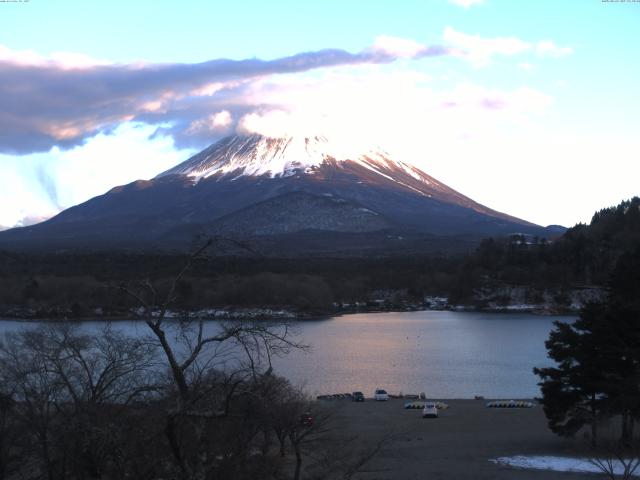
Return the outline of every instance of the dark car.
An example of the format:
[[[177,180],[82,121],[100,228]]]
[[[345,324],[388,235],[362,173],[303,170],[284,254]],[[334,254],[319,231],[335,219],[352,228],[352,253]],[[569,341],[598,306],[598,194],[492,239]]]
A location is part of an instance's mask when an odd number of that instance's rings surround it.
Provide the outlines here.
[[[364,402],[365,400],[364,394],[362,392],[358,391],[354,392],[353,391],[351,398],[353,402]]]
[[[304,412],[300,417],[300,421],[301,425],[308,427],[312,426],[313,424],[314,419],[311,413],[309,412]]]

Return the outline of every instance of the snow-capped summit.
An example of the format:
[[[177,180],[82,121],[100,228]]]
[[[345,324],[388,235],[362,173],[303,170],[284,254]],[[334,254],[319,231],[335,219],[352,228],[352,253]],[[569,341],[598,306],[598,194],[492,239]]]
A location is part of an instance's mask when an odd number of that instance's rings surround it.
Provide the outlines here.
[[[66,210],[42,224],[0,233],[0,248],[91,248],[183,249],[189,247],[194,237],[214,235],[244,239],[265,252],[276,255],[310,254],[350,255],[422,252],[431,249],[466,249],[479,238],[520,232],[544,236],[546,232],[541,227],[486,207],[456,191],[409,163],[395,159],[380,148],[357,150],[352,145],[335,143],[321,135],[278,138],[251,135],[226,137],[173,168],[148,181],[141,180],[114,188],[105,194]]]
[[[247,136],[232,136],[226,137],[168,171],[161,173],[158,177],[174,174],[186,175],[198,179],[206,178],[216,175],[223,176],[229,174],[255,176],[267,175],[271,177],[284,177],[292,175],[294,171],[319,165],[327,158],[332,157],[330,142],[324,136],[271,138],[255,134]]]
[[[368,149],[360,153],[346,150],[343,146],[329,141],[324,135],[274,138],[254,134],[246,136],[237,135],[226,137],[180,164],[160,174],[156,178],[175,174],[184,175],[198,180],[211,177],[267,176],[271,178],[280,177],[288,177],[300,172],[313,174],[316,168],[328,161],[340,162],[349,161],[357,163],[372,171],[385,175],[382,170],[399,168],[415,178],[429,183],[420,170],[406,163],[391,160],[386,152],[379,148]]]

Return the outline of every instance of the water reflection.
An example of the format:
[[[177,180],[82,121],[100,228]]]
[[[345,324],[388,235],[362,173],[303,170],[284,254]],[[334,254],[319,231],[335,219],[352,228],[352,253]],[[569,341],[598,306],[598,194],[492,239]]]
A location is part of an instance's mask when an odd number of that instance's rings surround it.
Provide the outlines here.
[[[376,387],[386,388],[389,392],[424,393],[433,398],[469,398],[475,395],[498,398],[517,398],[538,396],[539,391],[531,368],[549,364],[544,344],[554,320],[571,321],[569,317],[545,317],[523,314],[491,314],[464,312],[405,312],[400,313],[355,314],[318,321],[298,323],[299,340],[311,346],[310,352],[295,352],[274,361],[276,371],[303,386],[311,394],[348,392],[359,390],[370,396]],[[119,321],[112,326],[132,335],[148,335],[148,329],[143,322]],[[0,321],[0,333],[23,328],[35,328],[38,322]],[[102,322],[88,321],[81,324],[81,330],[96,333],[104,326]],[[213,332],[219,328],[218,322],[207,322],[206,331]]]

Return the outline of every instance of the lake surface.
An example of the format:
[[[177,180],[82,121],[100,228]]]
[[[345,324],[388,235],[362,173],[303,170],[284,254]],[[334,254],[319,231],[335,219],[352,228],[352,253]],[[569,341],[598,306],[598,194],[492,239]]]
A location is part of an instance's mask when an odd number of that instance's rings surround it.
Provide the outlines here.
[[[296,323],[299,334],[298,341],[312,346],[309,352],[296,352],[274,361],[275,371],[302,386],[312,395],[350,392],[358,389],[371,397],[375,388],[384,388],[391,393],[425,393],[432,398],[472,398],[475,394],[489,398],[530,398],[539,395],[538,379],[532,372],[532,367],[551,365],[544,345],[554,320],[571,321],[572,317],[545,317],[519,313],[513,314],[437,311],[392,313],[365,313]],[[148,330],[142,321],[119,321],[112,324],[132,335],[144,335]],[[0,321],[0,334],[22,328],[33,328],[38,322]],[[104,322],[88,321],[82,324],[83,329],[97,332],[104,326]],[[217,322],[211,321],[209,327],[214,329]]]

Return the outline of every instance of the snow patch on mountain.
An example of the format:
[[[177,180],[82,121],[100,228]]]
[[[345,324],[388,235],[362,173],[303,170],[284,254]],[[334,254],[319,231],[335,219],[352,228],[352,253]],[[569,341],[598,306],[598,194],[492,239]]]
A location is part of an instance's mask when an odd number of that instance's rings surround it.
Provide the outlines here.
[[[271,138],[259,135],[227,137],[173,168],[158,175],[158,177],[176,174],[188,176],[196,181],[213,176],[226,177],[231,174],[234,179],[243,176],[287,177],[300,173],[311,175],[315,174],[319,166],[328,160],[340,162],[348,160],[359,164],[371,171],[392,181],[407,185],[396,180],[391,173],[395,170],[402,170],[417,180],[428,184],[432,183],[417,169],[407,163],[390,160],[388,153],[380,149],[371,149],[359,154],[349,151],[339,144],[333,143],[323,136]]]
[[[271,138],[258,135],[236,136],[227,137],[175,167],[158,175],[159,177],[174,174],[179,174],[200,179],[216,175],[255,176],[284,177],[293,175],[297,171],[303,170],[307,173],[313,173],[313,167],[317,166],[329,158],[335,158],[328,141],[324,136],[306,137]]]

